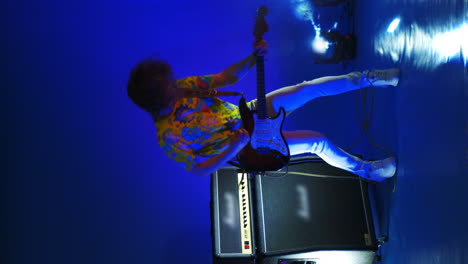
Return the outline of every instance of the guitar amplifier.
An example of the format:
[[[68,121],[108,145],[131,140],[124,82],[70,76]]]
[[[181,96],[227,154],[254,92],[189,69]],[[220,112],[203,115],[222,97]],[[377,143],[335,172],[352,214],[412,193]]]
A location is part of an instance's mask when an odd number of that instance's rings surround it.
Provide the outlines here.
[[[211,175],[211,210],[212,236],[214,263],[254,263],[255,250],[254,225],[252,221],[253,210],[251,181],[249,174],[240,172],[234,167],[223,167]]]
[[[243,175],[234,167],[224,167],[212,174],[211,187],[212,239],[213,243],[214,263],[231,264],[249,263],[272,264],[323,264],[328,263],[371,264],[376,256],[377,244],[368,193],[368,184],[355,175],[329,165],[315,155],[292,157],[287,168],[269,172],[265,175]]]

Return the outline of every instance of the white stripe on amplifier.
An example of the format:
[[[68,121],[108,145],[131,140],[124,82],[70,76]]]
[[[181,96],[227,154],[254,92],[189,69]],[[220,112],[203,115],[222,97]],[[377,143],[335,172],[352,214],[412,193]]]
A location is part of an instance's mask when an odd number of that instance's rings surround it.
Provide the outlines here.
[[[242,254],[252,254],[252,240],[251,227],[250,204],[248,174],[246,173],[238,173],[238,183],[239,203],[241,239]]]

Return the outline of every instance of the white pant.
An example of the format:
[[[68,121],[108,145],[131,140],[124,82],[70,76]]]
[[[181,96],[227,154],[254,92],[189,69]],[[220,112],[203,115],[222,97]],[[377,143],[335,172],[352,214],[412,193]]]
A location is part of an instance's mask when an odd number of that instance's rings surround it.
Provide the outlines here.
[[[266,94],[267,106],[270,116],[275,116],[280,107],[284,108],[288,113],[302,106],[306,103],[318,97],[325,96],[335,95],[362,88],[367,86],[367,82],[362,77],[360,72],[353,72],[346,75],[324,77],[310,81],[305,81],[299,84],[282,88]],[[312,153],[317,155],[330,165],[352,172],[355,172],[363,166],[363,160],[351,155],[333,144],[325,136],[318,132],[307,130],[301,130],[297,131],[282,131],[290,148],[291,155],[307,153]]]

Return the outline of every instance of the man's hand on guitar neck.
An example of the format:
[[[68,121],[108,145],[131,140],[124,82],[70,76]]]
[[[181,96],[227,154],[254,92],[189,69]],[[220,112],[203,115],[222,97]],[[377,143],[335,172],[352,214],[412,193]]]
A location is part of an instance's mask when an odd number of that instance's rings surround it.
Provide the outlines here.
[[[257,56],[263,56],[267,54],[268,53],[267,49],[268,45],[266,41],[262,39],[263,40],[258,41],[254,41],[253,43],[254,47],[254,55]]]

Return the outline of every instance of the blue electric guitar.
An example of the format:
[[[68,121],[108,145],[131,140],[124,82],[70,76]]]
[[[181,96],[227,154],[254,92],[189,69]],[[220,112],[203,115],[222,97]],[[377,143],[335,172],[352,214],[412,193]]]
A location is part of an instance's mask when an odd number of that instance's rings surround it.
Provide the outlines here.
[[[240,98],[239,107],[240,113],[244,127],[249,133],[250,137],[250,142],[237,154],[237,159],[241,168],[245,170],[254,172],[279,170],[288,163],[290,155],[287,143],[282,133],[282,128],[286,113],[282,107],[275,118],[269,118],[266,105],[264,67],[264,56],[257,55],[256,59],[257,83],[257,105],[255,114],[248,108],[244,97]],[[265,20],[268,10],[264,5],[257,10],[256,22],[254,30],[254,34],[256,41],[261,41],[264,33],[268,31],[268,26]]]

